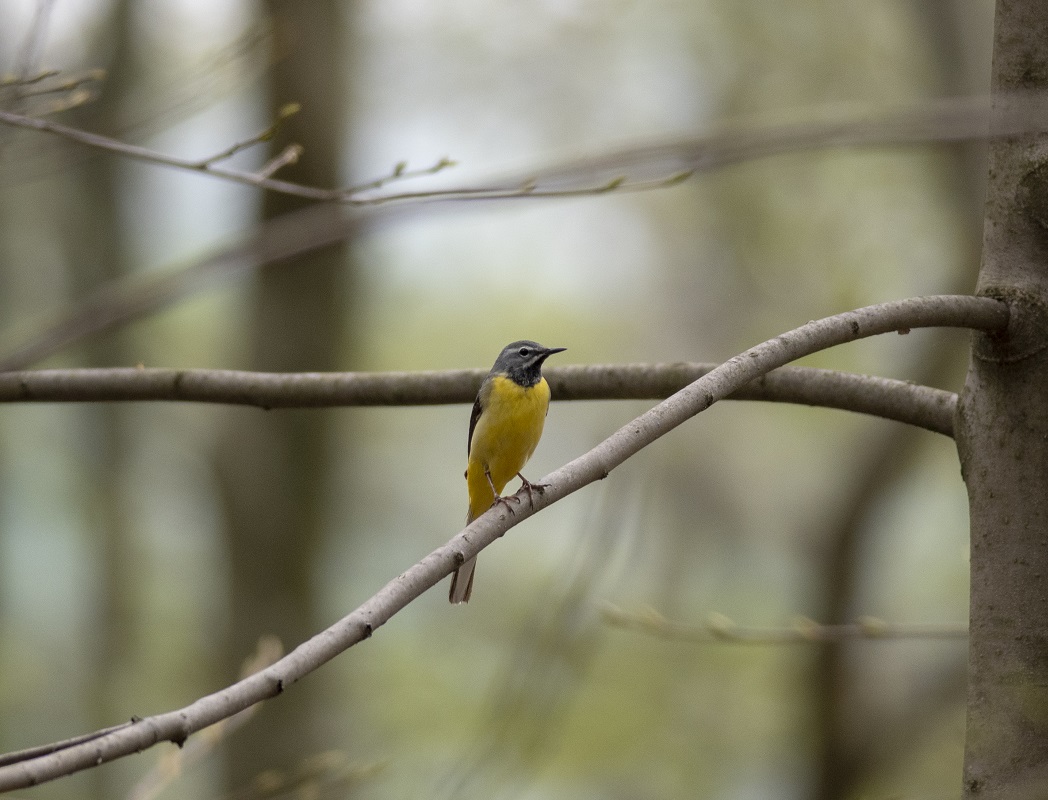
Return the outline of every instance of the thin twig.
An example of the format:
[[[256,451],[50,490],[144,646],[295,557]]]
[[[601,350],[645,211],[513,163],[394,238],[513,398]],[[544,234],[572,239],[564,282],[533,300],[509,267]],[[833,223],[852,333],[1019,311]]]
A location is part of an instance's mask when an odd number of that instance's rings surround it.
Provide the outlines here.
[[[60,74],[59,70],[50,69],[52,70],[44,70],[28,76],[12,75],[8,75],[0,76],[0,88],[6,88],[14,86],[29,86],[43,81]]]
[[[355,221],[346,219],[344,208],[332,205],[316,205],[285,214],[261,225],[243,241],[183,268],[136,274],[104,284],[78,300],[70,309],[62,309],[29,335],[3,336],[0,342],[0,371],[24,368],[86,337],[148,315],[190,293],[209,281],[228,280],[234,276],[345,240],[357,227]],[[19,343],[5,345],[10,338]]]
[[[956,327],[998,332],[1008,326],[1009,306],[998,300],[965,296],[935,296],[909,299],[864,308],[809,323],[763,343],[727,361],[624,426],[593,449],[541,479],[549,487],[525,504],[520,493],[513,512],[500,506],[480,516],[447,543],[392,580],[350,614],[302,644],[268,668],[178,710],[149,717],[127,727],[37,759],[0,767],[0,791],[25,788],[120,758],[168,740],[181,745],[191,734],[278,694],[342,652],[367,638],[416,598],[512,528],[538,511],[591,483],[607,477],[613,469],[684,422],[768,372],[795,359],[840,344],[883,333],[922,327]]]
[[[50,133],[80,144],[114,153],[143,162],[211,175],[234,182],[316,201],[343,203],[354,205],[371,205],[391,198],[359,200],[354,197],[362,190],[355,187],[328,189],[307,186],[277,179],[253,172],[215,165],[214,161],[226,158],[259,141],[258,136],[238,143],[215,155],[202,159],[187,159],[169,155],[137,145],[130,144],[102,135],[71,127],[51,120],[28,116],[0,109],[0,124]],[[413,177],[416,173],[405,172],[400,175],[392,175],[362,185],[366,188],[376,184],[383,185],[394,179]],[[443,159],[427,170],[433,173],[450,165],[447,159]],[[417,193],[407,193],[404,197],[415,197]],[[420,199],[429,195],[419,195]]]
[[[87,84],[94,84],[103,81],[106,76],[105,70],[99,69],[91,69],[81,73],[70,76],[56,83],[49,83],[42,86],[35,85],[47,77],[53,77],[61,73],[56,72],[44,73],[29,80],[18,82],[21,87],[20,96],[26,98],[58,93],[63,92],[71,92]],[[28,86],[35,86],[32,89],[24,88]]]
[[[16,127],[51,133],[81,144],[119,154],[139,161],[212,175],[234,182],[271,190],[319,201],[331,201],[340,199],[340,191],[317,189],[271,178],[261,177],[251,172],[213,165],[207,160],[185,159],[168,155],[140,146],[121,142],[112,138],[70,127],[50,120],[24,116],[0,109],[0,123]]]
[[[516,175],[494,185],[508,187],[501,196],[550,197],[550,193],[534,194],[540,185],[556,189],[574,186],[576,195],[595,194],[578,186],[606,186],[616,175],[669,176],[640,188],[672,185],[694,173],[711,171],[749,157],[756,158],[799,148],[915,143],[921,141],[956,141],[985,138],[992,121],[993,136],[1005,136],[1019,131],[1038,129],[1048,116],[1039,94],[1001,95],[991,118],[986,97],[930,100],[920,108],[878,118],[748,131],[744,130],[668,144],[644,146],[552,167],[527,176]],[[184,269],[157,272],[104,285],[69,310],[60,312],[31,335],[14,343],[8,335],[0,346],[0,370],[23,369],[86,337],[142,317],[192,292],[201,282],[217,276],[228,277],[337,243],[359,230],[361,219],[343,214],[341,207],[325,205],[302,209],[264,224],[253,237]],[[360,193],[392,180],[416,176],[428,170],[410,171],[401,163],[387,176],[358,187]],[[106,144],[93,135],[70,129],[72,138],[87,144],[123,152],[127,148],[120,142]],[[198,166],[140,148],[146,160],[198,171]],[[399,197],[443,201],[466,200],[470,197],[438,190]],[[0,122],[46,128],[50,123],[36,119],[6,117],[0,111]],[[237,179],[256,186],[268,176],[245,172]],[[371,206],[369,215],[406,210],[407,206]],[[310,190],[312,199],[324,199],[330,196]],[[453,162],[442,158],[431,171]],[[376,205],[396,196],[375,199]],[[278,191],[281,186],[265,184]]]
[[[0,767],[6,766],[39,758],[46,755],[52,754],[71,747],[93,741],[134,724],[136,720],[131,721],[112,726],[96,731],[76,736],[63,740],[43,745],[10,752],[0,755]]]
[[[295,102],[284,106],[280,109],[276,119],[263,131],[247,139],[237,142],[214,155],[196,162],[196,169],[206,170],[217,162],[228,159],[240,152],[261,143],[271,140],[276,134],[285,122],[301,110],[301,106]]]
[[[396,180],[404,180],[434,175],[446,169],[456,166],[458,162],[444,156],[434,164],[428,167],[412,169],[408,169],[408,163],[403,161],[397,163],[389,174],[366,183],[360,184],[354,187],[353,192],[362,192],[379,189]]]
[[[661,638],[699,643],[757,644],[762,645],[825,643],[859,639],[875,640],[924,639],[967,639],[968,629],[965,623],[910,624],[890,623],[876,617],[864,616],[851,623],[841,624],[822,624],[806,618],[797,618],[789,626],[769,627],[742,626],[723,614],[710,613],[704,624],[692,624],[670,621],[653,609],[630,613],[607,604],[602,610],[602,619],[612,627],[636,631]]]
[[[286,166],[297,163],[304,150],[302,146],[296,143],[292,143],[286,147],[282,152],[268,162],[255,173],[262,178],[268,178]]]
[[[251,706],[215,724],[178,750],[165,752],[148,772],[139,779],[127,796],[127,800],[152,800],[163,792],[188,767],[210,754],[224,738],[248,722],[259,706]],[[279,639],[271,634],[260,638],[256,651],[244,664],[240,674],[245,678],[274,663],[283,655],[284,649]]]
[[[527,178],[510,188],[474,187],[405,192],[373,197],[359,197],[367,189],[388,184],[392,180],[434,173],[453,163],[443,159],[420,173],[400,171],[357,187],[328,189],[303,185],[270,177],[266,174],[218,166],[213,163],[253,143],[254,139],[239,143],[216,155],[203,159],[184,159],[72,127],[46,119],[27,116],[0,109],[0,124],[50,133],[84,145],[108,151],[143,162],[211,175],[233,182],[316,201],[359,206],[370,206],[396,202],[439,200],[491,200],[524,197],[532,198],[573,197],[602,194],[613,190],[625,192],[645,191],[676,185],[681,179],[679,172],[665,178],[628,182],[620,175],[599,184],[566,189],[536,191],[533,179]]]
[[[0,402],[66,402],[175,401],[248,405],[266,409],[315,407],[427,405],[472,402],[486,371],[477,369],[430,372],[343,373],[262,373],[225,370],[187,369],[108,368],[0,372]],[[848,410],[903,422],[951,436],[956,397],[954,393],[892,379],[806,367],[782,367],[734,393],[730,399],[786,402]],[[565,366],[547,368],[546,373],[555,400],[664,399],[715,368],[717,364],[653,364]]]
[[[384,187],[389,181],[410,176],[399,164],[389,176],[357,186],[331,189],[307,186],[245,171],[215,166],[212,159],[183,159],[57,123],[7,111],[0,111],[0,124],[46,132],[86,145],[149,163],[203,173],[234,182],[314,200],[360,206],[441,200],[487,200],[589,196],[615,192],[634,192],[669,187],[697,174],[734,164],[788,152],[825,148],[913,145],[923,143],[980,140],[1048,129],[1048,103],[1038,94],[1022,93],[996,98],[992,116],[988,96],[928,100],[916,107],[872,118],[867,112],[847,119],[747,128],[674,142],[644,145],[472,186],[372,195],[368,192]],[[454,163],[444,158],[431,168],[410,174],[433,174]]]
[[[17,77],[23,80],[33,74],[38,60],[43,49],[56,0],[40,0],[36,5],[33,18],[24,40],[16,56],[16,65],[15,72]]]

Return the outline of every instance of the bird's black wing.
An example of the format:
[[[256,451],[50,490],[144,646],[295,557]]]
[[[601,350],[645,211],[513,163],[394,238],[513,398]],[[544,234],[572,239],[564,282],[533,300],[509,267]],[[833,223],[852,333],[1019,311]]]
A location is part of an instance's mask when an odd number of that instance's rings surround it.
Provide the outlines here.
[[[479,393],[472,410],[467,443],[467,457],[469,456],[471,448],[472,437],[477,423],[482,413],[482,407]]]

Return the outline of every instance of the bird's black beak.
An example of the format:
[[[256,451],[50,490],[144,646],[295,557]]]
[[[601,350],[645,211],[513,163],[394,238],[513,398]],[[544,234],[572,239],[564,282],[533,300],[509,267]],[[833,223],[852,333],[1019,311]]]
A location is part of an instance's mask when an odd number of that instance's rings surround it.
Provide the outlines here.
[[[538,365],[542,365],[549,356],[566,350],[566,348],[543,348],[540,352],[540,356],[536,362]]]

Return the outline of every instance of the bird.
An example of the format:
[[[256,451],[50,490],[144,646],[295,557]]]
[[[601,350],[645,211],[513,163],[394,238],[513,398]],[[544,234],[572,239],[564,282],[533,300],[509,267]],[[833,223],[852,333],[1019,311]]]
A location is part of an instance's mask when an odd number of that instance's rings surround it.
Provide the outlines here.
[[[469,502],[466,523],[470,523],[495,504],[501,502],[510,508],[508,500],[500,495],[505,486],[514,476],[521,478],[522,488],[531,496],[533,492],[542,492],[547,485],[530,483],[520,472],[533,453],[541,437],[550,401],[550,388],[541,374],[542,364],[550,356],[567,348],[549,348],[529,340],[518,340],[504,347],[481,385],[472,410],[467,445],[467,467],[465,473]],[[453,575],[449,593],[450,603],[468,602],[471,597],[476,561],[474,556],[461,565]]]

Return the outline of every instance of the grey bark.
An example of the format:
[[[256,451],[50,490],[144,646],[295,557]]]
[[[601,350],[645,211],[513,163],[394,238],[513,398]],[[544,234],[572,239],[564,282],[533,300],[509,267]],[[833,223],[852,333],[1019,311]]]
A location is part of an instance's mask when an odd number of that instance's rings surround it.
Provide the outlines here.
[[[993,142],[990,149],[983,260],[977,293],[1006,300],[1012,309],[1009,327],[1003,334],[975,334],[969,370],[956,421],[957,443],[970,506],[971,544],[971,597],[968,708],[964,784],[966,798],[1041,797],[1048,791],[1048,416],[1048,295],[1048,214],[1048,140],[1035,134]],[[999,0],[996,7],[992,92],[1048,89],[1048,6],[1027,0]]]

